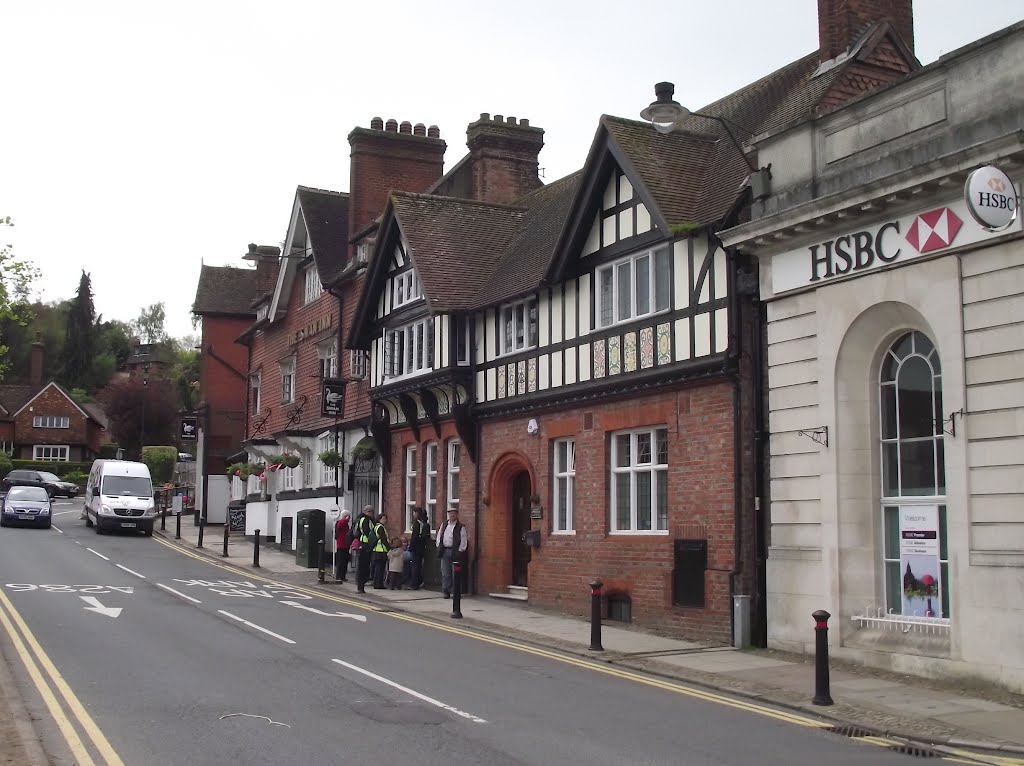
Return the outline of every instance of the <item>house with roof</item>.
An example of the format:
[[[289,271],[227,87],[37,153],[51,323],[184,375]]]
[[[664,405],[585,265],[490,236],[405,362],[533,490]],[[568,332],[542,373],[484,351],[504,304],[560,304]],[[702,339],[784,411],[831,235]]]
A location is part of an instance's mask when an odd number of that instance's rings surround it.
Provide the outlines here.
[[[349,343],[370,353],[370,392],[374,405],[373,433],[387,465],[384,506],[407,519],[410,507],[458,507],[471,535],[470,574],[474,588],[584,615],[590,609],[590,581],[604,581],[607,615],[710,640],[733,640],[733,605],[753,611],[754,641],[764,642],[765,477],[760,348],[761,308],[757,300],[756,260],[725,249],[716,232],[750,217],[766,193],[751,137],[829,109],[876,85],[902,77],[916,65],[895,23],[872,16],[841,26],[850,8],[873,4],[820,1],[822,35],[851,34],[840,60],[825,61],[818,50],[681,120],[665,134],[640,121],[602,116],[583,170],[541,189],[535,170],[543,132],[517,119],[485,115],[466,132],[470,153],[430,195],[391,194]]]

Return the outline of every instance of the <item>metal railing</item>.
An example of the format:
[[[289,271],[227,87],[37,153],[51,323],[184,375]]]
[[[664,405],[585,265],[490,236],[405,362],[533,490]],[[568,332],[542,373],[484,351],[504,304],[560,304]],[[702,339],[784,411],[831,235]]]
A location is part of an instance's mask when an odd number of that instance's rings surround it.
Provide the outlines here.
[[[856,614],[851,617],[853,621],[863,627],[895,632],[910,633],[917,633],[931,635],[949,635],[951,622],[949,618],[898,614],[891,609],[887,612],[882,608],[866,607],[863,614]]]

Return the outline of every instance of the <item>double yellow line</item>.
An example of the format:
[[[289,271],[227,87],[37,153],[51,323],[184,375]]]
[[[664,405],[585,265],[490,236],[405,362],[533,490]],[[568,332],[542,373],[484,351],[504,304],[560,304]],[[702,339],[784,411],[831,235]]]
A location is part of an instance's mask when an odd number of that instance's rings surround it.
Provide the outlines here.
[[[0,624],[6,632],[29,675],[70,749],[77,766],[96,766],[96,762],[75,726],[76,722],[106,766],[124,766],[123,762],[56,668],[6,595],[0,589]],[[64,708],[58,697],[63,698]]]

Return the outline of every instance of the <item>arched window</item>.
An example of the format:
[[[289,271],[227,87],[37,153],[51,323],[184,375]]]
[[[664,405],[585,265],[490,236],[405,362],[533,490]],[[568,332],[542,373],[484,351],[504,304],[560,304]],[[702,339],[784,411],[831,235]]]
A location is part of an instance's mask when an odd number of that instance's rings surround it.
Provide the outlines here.
[[[887,350],[880,366],[879,383],[882,506],[884,537],[883,561],[887,611],[929,617],[949,617],[942,393],[941,365],[934,345],[922,332],[913,331],[900,336]]]

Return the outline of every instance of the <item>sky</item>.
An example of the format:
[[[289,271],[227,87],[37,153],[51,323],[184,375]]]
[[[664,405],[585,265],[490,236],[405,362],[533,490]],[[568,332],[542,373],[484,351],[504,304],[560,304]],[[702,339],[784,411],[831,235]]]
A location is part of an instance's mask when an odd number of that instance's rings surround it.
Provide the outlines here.
[[[192,333],[192,308],[201,264],[243,266],[247,243],[278,244],[284,239],[297,184],[348,192],[348,132],[375,117],[438,125],[447,144],[446,171],[465,154],[465,127],[483,112],[528,119],[546,132],[540,162],[546,182],[582,167],[602,113],[634,118],[654,98],[653,84],[664,79],[676,83],[676,99],[695,110],[818,48],[816,0],[720,0],[711,3],[675,0],[519,0],[515,3],[455,0],[364,2],[337,0],[180,0],[174,3],[61,0],[0,0],[0,218],[11,215],[16,227],[0,231],[0,238],[43,272],[35,291],[45,302],[72,298],[83,269],[91,274],[97,312],[107,319],[133,320],[144,306],[163,300],[171,336]],[[966,4],[952,0],[918,0],[915,4],[916,53],[923,64],[1024,18],[1020,0]]]

